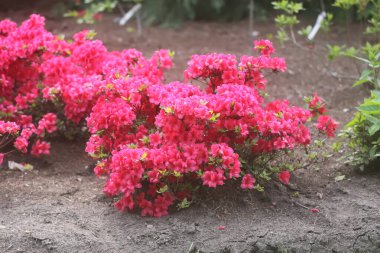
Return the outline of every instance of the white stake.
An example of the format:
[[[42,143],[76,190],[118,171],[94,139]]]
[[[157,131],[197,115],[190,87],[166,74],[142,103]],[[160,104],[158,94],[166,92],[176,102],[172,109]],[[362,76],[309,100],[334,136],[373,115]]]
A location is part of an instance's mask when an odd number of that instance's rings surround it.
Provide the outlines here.
[[[314,26],[312,29],[313,30],[309,33],[308,38],[309,40],[313,40],[314,38],[318,32],[321,26],[323,21],[326,17],[327,15],[325,11],[321,12],[323,13],[320,13]]]
[[[134,4],[133,8],[132,8],[126,13],[125,14],[120,20],[119,23],[119,25],[123,25],[122,26],[126,24],[141,8],[143,6],[140,3],[135,5]]]

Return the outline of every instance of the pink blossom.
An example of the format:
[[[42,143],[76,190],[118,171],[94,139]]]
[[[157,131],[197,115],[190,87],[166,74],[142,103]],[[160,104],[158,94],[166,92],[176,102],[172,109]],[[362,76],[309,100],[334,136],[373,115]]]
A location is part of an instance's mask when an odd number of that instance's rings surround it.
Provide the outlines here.
[[[253,189],[255,181],[255,178],[250,174],[246,174],[242,179],[241,188],[244,189]]]
[[[285,170],[285,171],[280,172],[278,176],[279,180],[283,183],[287,185],[289,184],[291,175],[289,171]]]
[[[335,132],[339,124],[329,116],[327,115],[320,115],[316,124],[315,125],[320,131],[324,133],[329,137],[333,137],[335,136]]]

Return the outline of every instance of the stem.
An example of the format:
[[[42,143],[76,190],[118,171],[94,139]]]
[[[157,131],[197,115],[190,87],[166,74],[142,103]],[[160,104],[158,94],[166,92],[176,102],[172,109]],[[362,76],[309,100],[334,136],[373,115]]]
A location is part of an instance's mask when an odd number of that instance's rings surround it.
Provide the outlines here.
[[[10,151],[9,151],[3,154],[6,155],[7,155],[16,151],[18,150],[14,149]]]
[[[290,28],[291,37],[294,44],[299,45],[296,39],[293,28],[293,25],[291,25]]]
[[[0,148],[6,147],[8,144],[14,140],[14,137],[9,139],[4,143],[0,143]],[[6,138],[5,139],[6,141]]]

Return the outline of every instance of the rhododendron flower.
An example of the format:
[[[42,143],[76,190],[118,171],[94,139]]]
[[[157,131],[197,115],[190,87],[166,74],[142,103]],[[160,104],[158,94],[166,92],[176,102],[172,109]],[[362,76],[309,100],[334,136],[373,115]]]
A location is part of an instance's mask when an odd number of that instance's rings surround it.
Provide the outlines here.
[[[325,113],[326,111],[325,104],[321,98],[315,93],[313,98],[312,98],[308,104],[308,107],[311,112],[313,116],[321,115]]]
[[[285,170],[285,171],[280,172],[278,175],[279,180],[283,183],[287,185],[289,184],[291,175],[289,171]]]
[[[0,120],[0,135],[10,134],[13,135],[17,134],[20,128],[20,126],[14,122],[7,122]]]
[[[320,115],[316,124],[315,125],[319,130],[320,131],[324,133],[329,137],[333,137],[335,136],[335,132],[339,124],[329,116],[327,115]]]
[[[24,153],[26,153],[27,152],[28,142],[26,138],[22,137],[18,137],[18,139],[17,137],[14,143],[15,148]]]
[[[268,40],[261,40],[257,41],[254,41],[254,49],[259,51],[262,55],[269,56],[274,53],[275,53],[275,49],[273,47],[272,43]]]
[[[224,184],[224,180],[225,178],[221,172],[222,171],[215,172],[217,171],[206,171],[202,177],[203,183],[203,185],[208,185],[206,186],[214,188],[218,185],[222,185]]]
[[[57,116],[53,113],[47,113],[49,114],[45,114],[39,122],[38,124],[38,128],[36,130],[36,134],[40,136],[45,130],[49,133],[51,133],[57,130],[56,122],[57,118]]]
[[[241,188],[244,189],[252,189],[254,188],[255,178],[250,174],[246,174],[242,179]]]
[[[50,144],[46,142],[38,140],[37,141],[32,147],[31,154],[37,157],[41,156],[42,155],[49,155],[50,153]]]

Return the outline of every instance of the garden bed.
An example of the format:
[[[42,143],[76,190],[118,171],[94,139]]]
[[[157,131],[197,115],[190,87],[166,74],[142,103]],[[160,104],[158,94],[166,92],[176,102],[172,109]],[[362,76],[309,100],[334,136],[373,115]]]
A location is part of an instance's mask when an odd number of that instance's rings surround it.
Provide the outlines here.
[[[3,169],[0,170],[0,252],[190,252],[258,252],[378,252],[380,248],[380,191],[378,187],[380,175],[372,172],[358,174],[335,157],[315,168],[297,171],[291,189],[279,184],[269,188],[263,194],[239,191],[228,196],[223,193],[229,190],[203,190],[197,197],[191,208],[180,211],[172,210],[171,215],[158,219],[141,217],[137,214],[123,214],[112,208],[112,201],[100,193],[106,180],[96,178],[90,168],[92,162],[84,151],[84,142],[80,140],[72,142],[55,140],[52,144],[52,155],[47,158],[32,161],[35,170],[25,173]],[[181,79],[187,61],[192,54],[212,52],[233,53],[239,55],[251,53],[252,38],[248,36],[247,23],[187,23],[179,30],[168,30],[155,27],[145,28],[141,38],[112,23],[114,16],[110,15],[102,22],[90,27],[97,31],[98,37],[111,49],[136,48],[148,55],[158,48],[167,48],[175,51],[175,68],[167,77],[169,81]],[[334,63],[331,69],[345,76],[336,79],[335,74],[323,72],[324,57],[306,53],[294,46],[281,47],[277,45],[278,55],[286,57],[288,68],[287,73],[269,76],[268,92],[276,98],[285,98],[296,104],[312,91],[317,91],[329,104],[331,115],[344,125],[354,113],[354,106],[361,102],[366,93],[365,89],[351,89],[353,79],[345,78],[356,74],[354,64],[344,59]],[[56,33],[64,33],[69,37],[74,33],[90,26],[84,25],[78,26],[73,20],[49,17],[49,13],[44,13],[47,17],[47,29]],[[334,27],[333,38],[320,38],[315,50],[323,53],[324,44],[346,41],[341,27]],[[19,22],[31,14],[25,10],[0,13],[0,19],[10,17]],[[268,23],[260,23],[255,25],[261,36],[274,33],[275,27]],[[347,179],[336,183],[334,178],[343,173]],[[352,38],[360,40],[360,29],[354,29],[358,34],[351,34]],[[317,208],[319,212],[311,212],[310,208]],[[24,158],[14,157],[19,161]]]

